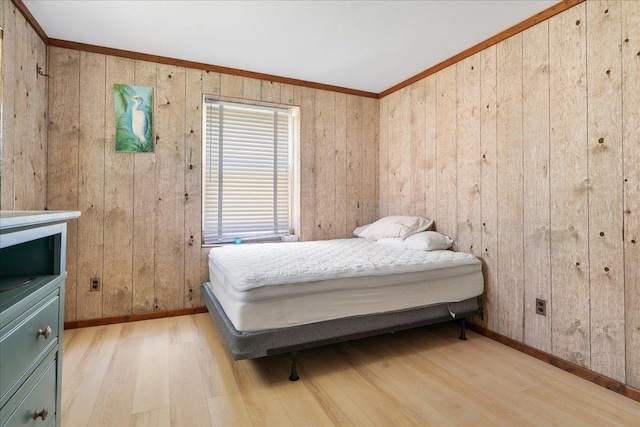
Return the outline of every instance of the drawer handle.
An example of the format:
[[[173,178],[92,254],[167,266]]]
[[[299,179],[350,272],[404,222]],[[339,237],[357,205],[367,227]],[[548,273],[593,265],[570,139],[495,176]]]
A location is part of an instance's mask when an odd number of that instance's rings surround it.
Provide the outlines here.
[[[47,326],[44,331],[42,329],[38,329],[37,334],[37,338],[39,338],[43,335],[45,339],[49,339],[51,337],[52,333],[52,328],[49,326]]]
[[[49,413],[49,411],[47,407],[45,407],[41,410],[43,411],[36,411],[35,410],[33,419],[35,420],[40,417],[43,421],[46,420],[47,417]]]

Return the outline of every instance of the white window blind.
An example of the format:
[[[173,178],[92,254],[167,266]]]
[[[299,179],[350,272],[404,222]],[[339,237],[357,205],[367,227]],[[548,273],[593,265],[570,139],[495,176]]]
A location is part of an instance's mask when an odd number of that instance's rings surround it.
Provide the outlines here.
[[[289,110],[216,101],[204,98],[204,167],[203,238],[205,244],[231,242],[237,239],[248,240],[267,239],[289,234],[289,214],[290,128],[291,116]]]

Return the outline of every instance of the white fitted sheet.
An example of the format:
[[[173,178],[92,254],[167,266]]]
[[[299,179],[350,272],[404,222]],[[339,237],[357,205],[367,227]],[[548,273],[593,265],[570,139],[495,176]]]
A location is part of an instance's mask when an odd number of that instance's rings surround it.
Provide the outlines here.
[[[236,329],[245,332],[281,328],[340,318],[402,310],[448,302],[457,302],[480,295],[484,287],[480,261],[470,254],[448,251],[415,251],[384,246],[362,239],[338,239],[326,241],[243,245],[231,245],[212,249],[209,254],[210,288]]]

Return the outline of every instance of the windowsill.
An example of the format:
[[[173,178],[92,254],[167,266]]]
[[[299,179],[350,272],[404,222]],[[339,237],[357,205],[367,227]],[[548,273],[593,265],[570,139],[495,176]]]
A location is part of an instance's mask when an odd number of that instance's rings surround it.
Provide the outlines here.
[[[281,240],[281,238],[272,238],[270,239],[261,239],[257,240],[243,241],[242,243],[238,244],[234,242],[230,242],[210,244],[204,244],[200,247],[205,248],[213,248],[226,246],[231,245],[245,245],[249,244],[272,243],[292,243],[290,242],[286,242]]]

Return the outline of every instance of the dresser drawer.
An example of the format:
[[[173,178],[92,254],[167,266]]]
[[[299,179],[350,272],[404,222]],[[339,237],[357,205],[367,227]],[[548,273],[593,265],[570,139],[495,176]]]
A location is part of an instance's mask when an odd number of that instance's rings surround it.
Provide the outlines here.
[[[58,342],[59,328],[59,308],[60,300],[58,292],[49,295],[6,326],[0,332],[0,355],[2,359],[0,366],[0,401],[5,402],[15,391],[35,367],[41,358]]]
[[[55,420],[56,412],[56,368],[57,360],[48,361],[49,364],[45,372],[37,381],[37,382],[18,406],[16,410],[11,414],[7,421],[2,427],[25,426],[48,426],[53,418]],[[39,413],[38,417],[34,419],[35,413]],[[44,421],[41,417],[44,416]]]

